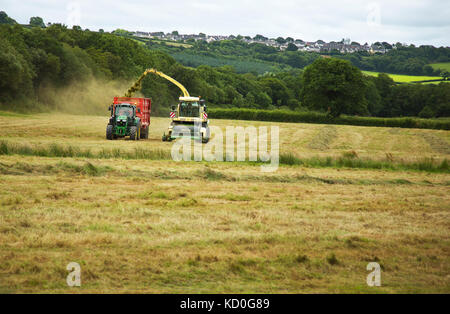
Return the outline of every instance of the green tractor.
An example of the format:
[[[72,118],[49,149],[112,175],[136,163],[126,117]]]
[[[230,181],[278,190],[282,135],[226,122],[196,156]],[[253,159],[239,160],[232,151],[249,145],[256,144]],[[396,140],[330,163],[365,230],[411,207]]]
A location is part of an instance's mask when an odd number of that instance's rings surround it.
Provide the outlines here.
[[[106,139],[111,140],[118,138],[129,136],[131,140],[139,140],[141,136],[140,132],[141,126],[141,119],[136,115],[140,113],[140,108],[136,108],[136,106],[128,103],[121,103],[115,104],[109,107],[111,114],[106,130]]]

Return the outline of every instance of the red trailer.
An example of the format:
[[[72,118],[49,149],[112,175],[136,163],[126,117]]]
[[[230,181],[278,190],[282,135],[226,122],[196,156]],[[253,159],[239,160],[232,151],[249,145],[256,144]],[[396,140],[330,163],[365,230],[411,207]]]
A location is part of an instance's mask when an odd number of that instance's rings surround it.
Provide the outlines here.
[[[148,134],[150,122],[151,110],[151,99],[147,98],[143,98],[121,97],[114,97],[113,106],[112,117],[115,112],[115,108],[117,104],[130,104],[136,106],[136,116],[140,118],[140,138],[148,138]]]

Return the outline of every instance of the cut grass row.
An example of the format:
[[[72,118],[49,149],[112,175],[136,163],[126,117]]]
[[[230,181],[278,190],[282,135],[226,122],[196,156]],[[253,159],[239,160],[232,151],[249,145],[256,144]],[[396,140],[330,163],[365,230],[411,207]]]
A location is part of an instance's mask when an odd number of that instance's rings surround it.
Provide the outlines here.
[[[331,156],[321,157],[300,158],[291,153],[281,153],[279,159],[280,165],[309,167],[316,168],[328,167],[335,168],[349,168],[372,169],[397,170],[403,171],[407,170],[433,172],[450,173],[450,168],[447,158],[440,160],[429,158],[425,158],[412,162],[408,162],[401,160],[395,160],[390,156],[386,155],[386,160],[375,160],[367,158],[360,158],[351,152],[347,152],[338,157]],[[122,159],[170,160],[173,160],[169,151],[159,150],[148,150],[141,148],[136,148],[130,151],[123,151],[117,148],[111,149],[104,148],[96,152],[90,150],[72,146],[64,146],[56,144],[38,146],[34,145],[20,144],[3,141],[0,144],[0,155],[15,155],[49,157],[73,157],[107,159],[111,158]],[[262,161],[256,162],[245,162],[249,164],[261,165]]]
[[[343,125],[367,126],[390,127],[410,128],[431,129],[435,129],[450,130],[450,120],[446,119],[422,119],[409,117],[393,118],[366,117],[354,116],[342,116],[334,118],[325,113],[313,112],[301,112],[286,110],[274,110],[242,109],[238,108],[230,109],[223,109],[213,108],[209,110],[209,116],[214,119],[246,120],[253,121],[291,122],[298,123],[330,124]]]
[[[125,170],[115,166],[108,166],[101,163],[92,163],[88,161],[72,161],[49,162],[44,165],[33,162],[0,162],[0,174],[8,176],[53,176],[74,178],[106,176],[111,179],[118,178],[152,178],[152,180],[169,181],[175,181],[180,180],[187,181],[200,180],[230,182],[249,182],[280,183],[342,185],[395,185],[450,186],[450,181],[411,180],[407,178],[357,178],[345,178],[333,176],[312,175],[304,173],[264,174],[257,175],[251,174],[237,174],[229,171],[211,168],[206,165],[195,170],[180,171],[166,170]],[[138,197],[147,198],[173,200],[180,196],[185,197],[185,193],[176,193],[169,191],[155,192],[151,191],[138,195]],[[222,195],[210,195],[209,198],[226,200],[236,202],[251,201],[255,198],[245,194],[234,194],[229,192]],[[0,202],[0,205],[10,205],[15,203],[14,197]],[[55,194],[50,197],[57,199],[65,195]]]

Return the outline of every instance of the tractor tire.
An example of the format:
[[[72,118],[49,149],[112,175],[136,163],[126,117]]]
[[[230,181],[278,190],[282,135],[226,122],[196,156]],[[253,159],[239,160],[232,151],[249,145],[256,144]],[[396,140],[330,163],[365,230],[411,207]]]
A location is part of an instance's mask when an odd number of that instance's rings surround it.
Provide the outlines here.
[[[131,128],[130,126],[130,140],[136,140],[137,138],[137,128],[136,126],[132,126]]]
[[[140,138],[143,139],[148,139],[148,127],[144,129],[141,129],[140,134]]]
[[[139,123],[136,127],[136,140],[140,140],[141,138],[141,130],[140,125]]]
[[[108,140],[112,140],[114,138],[113,131],[113,125],[109,124],[108,123],[106,130],[106,139]]]

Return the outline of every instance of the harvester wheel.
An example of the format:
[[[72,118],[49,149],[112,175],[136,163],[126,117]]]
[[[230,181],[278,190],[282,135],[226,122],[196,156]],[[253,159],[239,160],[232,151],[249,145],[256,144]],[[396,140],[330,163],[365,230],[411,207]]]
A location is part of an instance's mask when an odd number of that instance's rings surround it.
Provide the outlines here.
[[[108,124],[106,130],[106,137],[108,140],[112,140],[113,138],[113,125]]]
[[[137,138],[137,128],[136,126],[132,126],[130,129],[130,140],[136,140]]]

